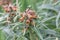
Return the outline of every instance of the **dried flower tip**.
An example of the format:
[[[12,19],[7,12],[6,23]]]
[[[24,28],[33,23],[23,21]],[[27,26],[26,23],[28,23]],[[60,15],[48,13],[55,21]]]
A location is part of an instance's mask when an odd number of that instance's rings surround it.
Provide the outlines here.
[[[17,9],[16,5],[15,7],[14,5],[12,8],[13,11],[16,11]]]
[[[18,20],[22,22],[24,21],[24,17],[22,17]]]
[[[27,14],[34,15],[35,15],[35,11],[31,10],[30,9],[27,13]]]
[[[34,19],[38,17],[35,15],[32,16],[33,20]]]
[[[29,25],[30,24],[30,20],[26,20],[26,24]]]
[[[34,17],[32,15],[28,14],[28,19],[32,19]]]
[[[13,13],[9,16],[15,16],[15,14]]]
[[[5,9],[6,12],[10,12],[12,10],[9,9]]]
[[[21,14],[19,15],[23,17],[23,14]]]
[[[0,5],[2,5],[2,2],[0,0]]]
[[[11,1],[13,0],[0,0],[2,3],[2,5],[6,5],[7,4],[8,5],[13,2]]]
[[[4,11],[9,12],[12,10],[6,5],[7,6],[3,6]]]
[[[27,8],[26,11],[27,12],[31,9],[29,8]]]

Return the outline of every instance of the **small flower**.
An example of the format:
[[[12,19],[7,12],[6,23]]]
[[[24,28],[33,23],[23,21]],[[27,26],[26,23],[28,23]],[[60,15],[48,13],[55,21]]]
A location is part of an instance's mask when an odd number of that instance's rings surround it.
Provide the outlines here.
[[[24,21],[24,17],[22,17],[18,20],[22,22]]]
[[[35,19],[37,17],[35,13],[36,12],[30,9],[27,9],[26,11],[26,15],[27,14],[29,19]]]
[[[16,11],[17,9],[16,5],[15,7],[14,5],[12,8],[13,11]]]
[[[32,15],[28,14],[26,15],[28,15],[28,19],[32,19],[34,17]]]
[[[23,14],[21,12],[20,16],[23,17]]]
[[[10,12],[11,11],[10,8],[6,8],[4,9],[6,12]]]
[[[0,0],[0,5],[2,5],[2,2]]]
[[[9,12],[12,10],[7,6],[3,6],[4,11]]]
[[[35,12],[33,10],[29,10],[27,13],[31,15],[35,15]]]
[[[29,25],[30,24],[30,20],[26,20],[26,25]]]
[[[11,14],[9,15],[13,17],[16,15],[13,13]]]
[[[6,5],[7,4],[8,5],[13,2],[11,1],[13,0],[0,0],[2,3],[2,5]]]
[[[31,8],[27,8],[25,12],[28,12],[30,9]]]
[[[32,16],[33,20],[34,19],[38,17],[35,15]]]
[[[24,12],[25,13],[21,13],[20,16],[22,17],[26,17],[26,13]]]

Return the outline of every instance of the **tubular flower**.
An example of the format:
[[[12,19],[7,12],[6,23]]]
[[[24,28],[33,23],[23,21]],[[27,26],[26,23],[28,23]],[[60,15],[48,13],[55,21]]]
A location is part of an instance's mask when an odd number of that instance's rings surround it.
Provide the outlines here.
[[[30,24],[30,20],[26,20],[26,25],[29,25]]]
[[[6,6],[3,6],[4,11],[6,12],[10,12],[11,11],[9,7],[7,6],[9,5],[4,5]]]
[[[3,8],[5,12],[12,12],[17,10],[17,7],[11,4],[7,5],[3,5]]]
[[[24,21],[24,17],[22,17],[18,20],[22,22]]]

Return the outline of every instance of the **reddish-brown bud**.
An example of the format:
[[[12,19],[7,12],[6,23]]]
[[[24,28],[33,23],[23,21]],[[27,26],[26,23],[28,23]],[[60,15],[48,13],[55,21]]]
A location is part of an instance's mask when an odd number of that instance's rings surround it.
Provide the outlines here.
[[[22,17],[18,20],[22,22],[24,21],[24,17]]]
[[[3,6],[4,11],[9,12],[12,10],[6,5],[7,6]]]
[[[30,20],[26,20],[26,25],[29,25],[30,24]]]
[[[14,5],[12,8],[13,11],[16,11],[17,9],[16,5],[15,7]]]

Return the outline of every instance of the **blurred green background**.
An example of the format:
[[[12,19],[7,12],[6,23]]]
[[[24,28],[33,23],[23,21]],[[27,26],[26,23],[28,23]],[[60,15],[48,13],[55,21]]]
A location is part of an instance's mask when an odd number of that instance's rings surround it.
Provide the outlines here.
[[[18,19],[19,17],[18,13],[17,16],[15,16],[13,20],[14,22],[8,25],[4,24],[6,23],[6,16],[7,18],[8,14],[6,14],[1,6],[0,7],[0,40],[60,40],[60,0],[12,0],[14,5],[17,5],[18,7],[18,11],[16,13],[24,12],[28,7],[29,7],[34,10],[36,11],[36,15],[39,17],[35,20],[33,20],[37,23],[36,24],[33,28],[33,26],[29,26],[31,27],[24,33],[22,33],[23,28],[25,27],[25,23],[24,22],[22,23],[17,21],[17,17]],[[23,36],[23,34],[24,34],[24,35]]]

